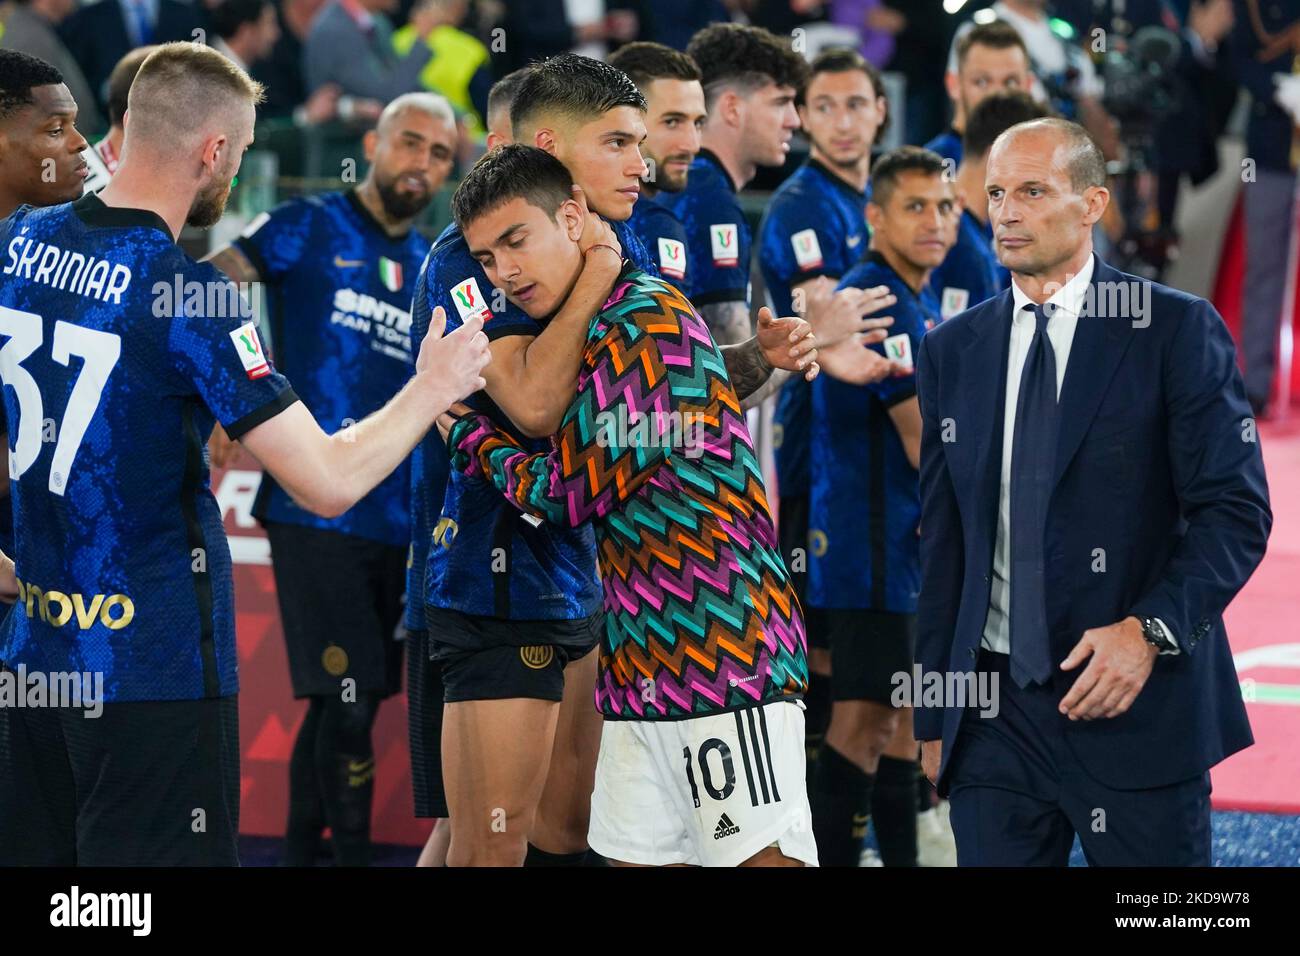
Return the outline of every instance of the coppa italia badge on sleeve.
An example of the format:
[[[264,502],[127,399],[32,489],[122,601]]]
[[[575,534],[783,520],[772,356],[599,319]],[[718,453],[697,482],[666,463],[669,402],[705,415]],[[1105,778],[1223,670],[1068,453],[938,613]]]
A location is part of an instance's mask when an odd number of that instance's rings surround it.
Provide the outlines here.
[[[471,277],[463,281],[452,289],[452,297],[462,322],[477,316],[486,323],[491,318],[491,313],[481,292],[475,278]]]
[[[791,236],[791,240],[797,263],[801,271],[807,271],[812,269],[819,268],[823,265],[823,259],[818,238],[816,232],[810,228],[795,233]]]
[[[714,265],[724,267],[736,266],[738,262],[738,255],[737,228],[736,224],[714,224],[709,227],[712,257]]]
[[[257,379],[270,373],[270,368],[261,344],[256,328],[253,323],[246,323],[229,333],[246,373],[250,379]]]
[[[889,337],[883,342],[886,359],[887,358],[909,369],[913,367],[913,359],[910,344],[910,338],[905,332]]]
[[[684,278],[685,266],[685,248],[683,242],[665,237],[658,237],[658,247],[660,271],[667,277],[679,279]]]

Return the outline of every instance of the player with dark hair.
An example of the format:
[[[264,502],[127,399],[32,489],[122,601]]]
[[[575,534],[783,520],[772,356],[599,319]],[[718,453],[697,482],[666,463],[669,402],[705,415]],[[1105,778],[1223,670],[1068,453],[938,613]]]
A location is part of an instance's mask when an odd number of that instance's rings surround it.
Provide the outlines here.
[[[715,338],[721,345],[742,341],[751,335],[749,288],[751,235],[737,195],[753,178],[759,166],[782,166],[789,151],[789,141],[800,122],[793,102],[807,75],[807,65],[786,41],[761,28],[734,24],[714,24],[696,33],[686,50],[700,69],[708,116],[700,153],[691,166],[685,189],[667,198],[666,203],[686,227],[693,302],[706,319]],[[786,376],[776,376],[762,395],[772,392]]]
[[[997,261],[988,213],[988,197],[985,191],[985,174],[988,152],[999,135],[1011,126],[1049,115],[1049,110],[1026,93],[997,93],[982,100],[969,114],[963,139],[963,157],[957,169],[955,184],[960,214],[954,245],[941,265],[935,269],[929,281],[940,302],[941,318],[947,319],[992,297],[1010,286],[1010,273]]]
[[[813,383],[808,603],[822,610],[832,657],[832,715],[809,789],[818,848],[824,865],[857,866],[867,818],[871,815],[885,866],[916,866],[918,746],[911,736],[910,710],[892,701],[896,674],[911,674],[920,566],[918,545],[920,420],[912,359],[927,328],[938,320],[937,304],[926,283],[928,272],[941,262],[951,243],[955,199],[941,156],[909,145],[883,156],[874,164],[867,215],[872,231],[868,256],[842,276],[841,287],[867,288],[886,284],[896,297],[894,333],[880,349],[903,373],[871,384],[855,385],[823,376]]]
[[[605,718],[591,807],[590,846],[611,861],[637,865],[816,865],[805,787],[801,695],[807,682],[801,613],[779,554],[756,454],[723,359],[703,320],[676,287],[628,263],[622,265],[607,300],[587,327],[576,391],[549,446],[527,449],[505,420],[461,405],[438,421],[449,440],[453,473],[468,475],[500,497],[511,513],[559,527],[594,529],[606,612],[601,630],[596,702]],[[590,215],[572,195],[569,171],[546,152],[515,144],[490,153],[466,177],[453,198],[453,216],[494,284],[537,320],[554,313],[585,273],[580,238]]]
[[[279,368],[296,383],[300,397],[316,419],[330,427],[345,428],[378,408],[411,376],[414,355],[409,312],[419,270],[431,245],[413,227],[450,173],[456,148],[456,123],[450,104],[435,94],[411,93],[393,100],[363,142],[369,172],[355,189],[291,200],[254,220],[238,240],[213,254],[211,262],[236,281],[268,285],[273,353]],[[267,529],[295,697],[311,701],[290,761],[290,811],[286,833],[287,863],[312,866],[324,827],[329,826],[334,857],[340,865],[368,865],[369,829],[375,769],[371,733],[382,700],[401,690],[401,644],[392,639],[399,620],[410,536],[409,470],[403,465],[343,516],[327,521],[300,509],[270,476],[263,480],[252,511]]]
[[[9,456],[16,535],[14,562],[0,557],[0,593],[18,602],[0,633],[0,662],[18,672],[84,676],[103,710],[96,719],[76,704],[31,708],[0,707],[0,865],[234,865],[240,792],[233,582],[219,508],[209,488],[203,442],[217,419],[303,508],[330,519],[343,513],[399,466],[442,408],[479,387],[488,347],[477,322],[425,341],[410,380],[382,409],[333,436],[324,433],[284,378],[272,369],[237,287],[210,265],[193,262],[175,243],[185,225],[205,228],[219,220],[253,129],[261,88],[222,55],[197,43],[181,42],[161,46],[143,64],[129,95],[131,122],[118,172],[101,194],[45,209],[23,207],[1,225],[0,365],[7,419],[18,423]],[[41,441],[46,417],[58,423],[58,442]]]
[[[510,115],[514,97],[525,76],[527,68],[521,68],[510,73],[495,82],[490,88],[487,99],[487,146],[489,150],[513,140]]]
[[[425,600],[433,656],[443,662],[445,701],[443,767],[452,824],[451,864],[579,863],[586,849],[587,820],[599,729],[590,706],[596,664],[588,653],[598,638],[602,619],[592,532],[528,522],[484,481],[453,471],[429,554]],[[588,325],[607,297],[625,255],[646,272],[655,266],[624,221],[632,209],[645,168],[637,147],[644,134],[644,99],[625,75],[601,61],[566,54],[529,67],[511,105],[514,141],[540,147],[566,165],[592,213],[578,242],[586,257],[576,282],[542,323],[493,286],[454,225],[438,239],[425,267],[426,296],[415,304],[415,321],[439,305],[449,309],[449,322],[483,315],[493,354],[485,391],[470,402],[510,426],[531,450],[546,449],[573,394]],[[814,370],[810,330],[799,320],[772,320],[755,337],[724,354],[738,391],[746,395],[760,388],[775,366]],[[538,276],[537,289],[519,289],[520,302],[545,292],[548,276]]]
[[[119,161],[124,132],[124,121],[128,103],[129,90],[141,65],[157,46],[149,45],[136,48],[122,57],[111,72],[108,83],[107,111],[110,124],[107,134],[94,146],[110,175],[115,172]]]
[[[856,309],[853,318],[891,306],[895,299],[886,287],[869,290],[845,289],[831,295],[836,283],[866,253],[868,232],[865,215],[872,148],[889,117],[880,73],[854,50],[830,49],[816,56],[796,97],[799,120],[810,145],[810,158],[790,175],[773,194],[759,229],[759,260],[769,300],[777,314],[805,314],[818,330],[822,367],[831,374],[841,374],[835,362],[837,352],[854,351],[859,374],[851,379],[861,385],[890,375],[891,363],[854,341],[832,349],[822,316],[828,309]],[[794,378],[782,387],[774,416],[773,441],[779,498],[779,529],[783,554],[802,600],[806,581],[811,384]],[[818,611],[804,607],[808,629],[810,679],[806,725],[810,760],[814,760],[830,714],[830,657]]]
[[[647,100],[646,137],[640,148],[650,170],[643,184],[630,223],[650,253],[656,257],[661,274],[672,282],[689,298],[692,292],[686,231],[679,217],[658,198],[659,193],[678,194],[686,185],[689,169],[701,147],[701,132],[707,117],[699,68],[688,55],[658,43],[636,42],[622,46],[610,56],[609,63],[626,72]]]
[[[77,105],[58,70],[38,58],[16,51],[0,50],[0,218],[6,217],[23,203],[39,206],[53,205],[80,198],[89,169],[81,154],[88,143],[76,129]]]
[[[953,116],[950,129],[932,139],[925,147],[952,161],[955,167],[963,159],[963,134],[972,111],[984,98],[999,92],[1031,91],[1035,80],[1028,51],[1023,38],[1013,25],[1001,20],[995,20],[985,23],[978,23],[958,38],[954,45],[954,60],[945,74],[945,86],[952,104]]]

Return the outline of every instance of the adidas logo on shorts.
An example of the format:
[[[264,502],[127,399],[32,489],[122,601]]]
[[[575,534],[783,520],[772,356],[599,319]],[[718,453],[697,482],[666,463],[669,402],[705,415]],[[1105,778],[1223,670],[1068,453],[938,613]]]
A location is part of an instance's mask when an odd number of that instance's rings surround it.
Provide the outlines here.
[[[717,824],[713,838],[717,840],[740,832],[740,828],[731,821],[728,815],[724,813]]]

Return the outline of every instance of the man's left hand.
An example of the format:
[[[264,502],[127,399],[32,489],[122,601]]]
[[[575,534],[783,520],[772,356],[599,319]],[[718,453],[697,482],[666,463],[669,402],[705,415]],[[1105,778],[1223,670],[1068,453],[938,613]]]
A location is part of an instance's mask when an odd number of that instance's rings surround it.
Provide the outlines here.
[[[1158,650],[1143,637],[1140,621],[1135,617],[1129,617],[1113,625],[1087,630],[1060,666],[1065,671],[1073,670],[1091,655],[1091,660],[1059,704],[1059,711],[1073,721],[1116,717],[1126,712],[1144,686],[1152,670]]]
[[[759,310],[757,332],[759,347],[767,363],[774,368],[803,373],[807,381],[812,381],[820,370],[817,360],[816,340],[811,325],[800,317],[788,317],[776,318],[768,307],[764,307]]]

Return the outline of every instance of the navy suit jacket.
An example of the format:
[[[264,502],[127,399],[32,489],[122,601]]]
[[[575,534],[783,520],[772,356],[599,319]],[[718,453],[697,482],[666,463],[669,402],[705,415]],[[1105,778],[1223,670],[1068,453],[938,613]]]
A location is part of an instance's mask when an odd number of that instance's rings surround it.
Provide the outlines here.
[[[1110,625],[1132,614],[1163,619],[1182,648],[1181,655],[1157,657],[1149,679],[1128,712],[1112,719],[1061,722],[1078,759],[1099,782],[1116,789],[1152,788],[1192,777],[1253,742],[1221,615],[1263,557],[1272,520],[1261,454],[1230,336],[1216,310],[1202,299],[1116,270],[1097,260],[1085,309],[1078,322],[1060,395],[1061,423],[1052,494],[1044,527],[1047,616],[1053,661],[1060,663],[1088,628]],[[925,672],[973,672],[988,611],[997,520],[1012,293],[1008,291],[935,327],[922,339],[917,374],[921,414],[922,568],[916,659]],[[940,788],[963,720],[981,719],[976,708],[919,707],[914,714],[917,739],[944,741]],[[1059,699],[1087,663],[1068,673],[1057,671],[1052,686]],[[1132,317],[1146,294],[1150,290],[1144,317]]]
[[[78,63],[101,107],[106,108],[108,79],[117,62],[132,49],[121,5],[117,0],[101,0],[78,9],[59,26],[59,33],[64,43]],[[174,41],[193,41],[195,29],[207,27],[207,18],[199,0],[189,3],[178,0],[160,0],[151,43],[158,44]]]

